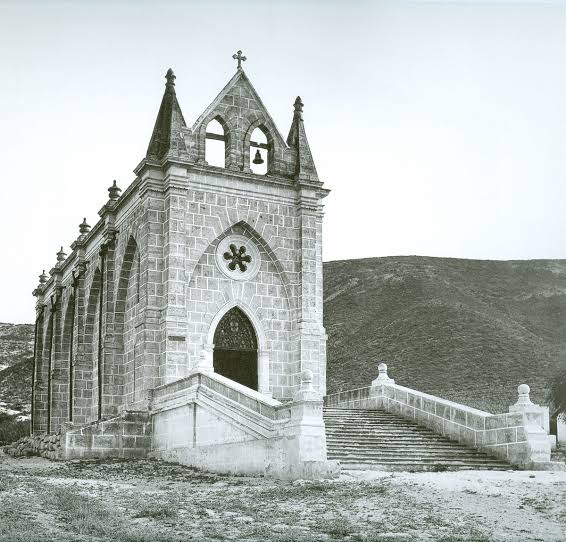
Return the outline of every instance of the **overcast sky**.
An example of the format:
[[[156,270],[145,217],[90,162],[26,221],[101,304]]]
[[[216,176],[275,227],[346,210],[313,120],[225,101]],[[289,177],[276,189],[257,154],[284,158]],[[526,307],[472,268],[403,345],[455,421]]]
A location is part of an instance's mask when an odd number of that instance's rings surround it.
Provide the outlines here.
[[[165,70],[174,67],[177,93],[187,124],[191,125],[236,71],[231,55],[240,48],[248,58],[244,67],[285,138],[289,129],[296,94],[303,96],[306,129],[320,177],[332,191],[326,202],[324,260],[408,254],[490,259],[566,258],[566,6],[564,2],[456,1],[357,1],[57,2],[0,2],[0,138],[2,181],[0,228],[2,263],[0,322],[33,322],[34,314],[32,291],[42,270],[52,268],[60,245],[68,252],[84,215],[93,226],[113,178],[123,190],[134,178],[132,170],[145,154],[163,91]]]

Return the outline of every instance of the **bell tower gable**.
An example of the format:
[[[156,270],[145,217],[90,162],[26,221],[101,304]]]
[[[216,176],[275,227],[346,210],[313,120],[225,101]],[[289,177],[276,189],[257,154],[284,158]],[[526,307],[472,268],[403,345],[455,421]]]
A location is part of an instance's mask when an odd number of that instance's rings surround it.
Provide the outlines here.
[[[220,120],[225,132],[226,154],[226,168],[235,171],[252,172],[249,166],[250,150],[251,135],[255,128],[259,127],[266,137],[267,143],[258,148],[265,149],[269,165],[268,173],[283,176],[289,176],[293,170],[290,164],[289,148],[264,104],[243,69],[239,68],[227,84],[191,127],[197,150],[196,163],[205,164],[207,132],[207,127],[212,120]]]

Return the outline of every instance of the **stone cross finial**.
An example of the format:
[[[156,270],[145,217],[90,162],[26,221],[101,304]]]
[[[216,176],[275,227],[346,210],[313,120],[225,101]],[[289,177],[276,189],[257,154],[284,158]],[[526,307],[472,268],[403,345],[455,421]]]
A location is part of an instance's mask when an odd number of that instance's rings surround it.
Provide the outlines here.
[[[66,257],[66,253],[63,251],[63,247],[61,246],[60,250],[57,253],[57,262],[62,262],[64,261]]]
[[[242,62],[247,60],[247,58],[246,57],[242,55],[242,51],[238,49],[237,53],[232,56],[233,59],[237,60],[238,64],[236,69],[241,70],[242,68]]]
[[[83,235],[87,234],[90,230],[90,226],[86,221],[86,216],[83,220],[83,221],[79,226],[79,230],[81,235]]]
[[[176,77],[172,69],[170,68],[169,68],[165,76],[165,77],[167,81],[166,86],[175,86],[175,81]]]
[[[115,201],[120,197],[120,194],[122,190],[117,186],[116,180],[114,180],[112,186],[108,188],[109,196],[110,200]]]

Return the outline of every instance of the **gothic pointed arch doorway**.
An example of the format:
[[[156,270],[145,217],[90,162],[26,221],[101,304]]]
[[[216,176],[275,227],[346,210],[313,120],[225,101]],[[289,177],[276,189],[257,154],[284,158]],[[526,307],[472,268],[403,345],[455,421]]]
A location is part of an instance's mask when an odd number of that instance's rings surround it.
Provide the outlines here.
[[[226,312],[217,325],[214,335],[214,344],[213,361],[214,371],[219,374],[255,390],[258,390],[258,342],[254,328],[250,320],[240,308],[234,307]]]

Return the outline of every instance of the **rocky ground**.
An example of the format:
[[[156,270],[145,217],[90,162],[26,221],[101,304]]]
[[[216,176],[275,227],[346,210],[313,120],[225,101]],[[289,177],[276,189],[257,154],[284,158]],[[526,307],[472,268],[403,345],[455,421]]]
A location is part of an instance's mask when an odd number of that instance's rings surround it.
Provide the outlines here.
[[[296,542],[332,540],[375,541],[563,541],[566,530],[566,473],[506,471],[496,472],[467,471],[456,473],[360,473],[342,476],[339,480],[319,482],[288,482],[257,478],[225,476],[197,472],[185,467],[147,460],[131,461],[111,460],[58,463],[39,458],[14,459],[0,452],[0,541],[25,542],[36,540],[158,542],[217,540]]]

